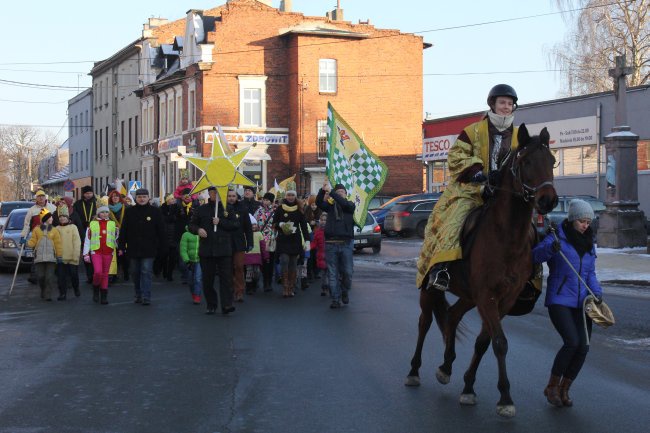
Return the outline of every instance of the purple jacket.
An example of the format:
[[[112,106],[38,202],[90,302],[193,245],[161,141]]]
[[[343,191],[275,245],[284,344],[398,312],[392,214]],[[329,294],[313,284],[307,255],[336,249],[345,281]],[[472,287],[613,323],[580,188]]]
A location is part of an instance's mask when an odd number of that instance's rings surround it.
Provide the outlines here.
[[[561,305],[573,308],[581,308],[584,299],[588,294],[587,290],[559,253],[553,252],[552,247],[554,239],[553,234],[548,234],[542,241],[533,248],[532,254],[534,263],[548,262],[549,272],[546,289],[545,306],[554,305]],[[596,257],[595,248],[580,257],[576,250],[568,241],[561,224],[557,227],[557,233],[561,246],[561,250],[578,273],[596,295],[602,296],[602,289],[595,275],[595,263]]]

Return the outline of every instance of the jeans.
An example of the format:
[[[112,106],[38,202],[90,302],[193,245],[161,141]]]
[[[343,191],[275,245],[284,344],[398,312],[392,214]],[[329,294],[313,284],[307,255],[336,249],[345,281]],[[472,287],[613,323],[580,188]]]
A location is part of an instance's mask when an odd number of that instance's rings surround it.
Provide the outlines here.
[[[189,270],[187,266],[180,269],[186,269],[187,275],[187,281],[189,286],[190,292],[194,295],[200,296],[202,289],[202,272],[200,262],[194,263],[189,263]]]
[[[297,267],[298,255],[292,255],[281,253],[279,257],[281,271],[283,274],[289,272],[297,272]]]
[[[585,361],[589,348],[583,320],[587,320],[587,333],[591,336],[592,321],[584,313],[582,308],[572,308],[560,305],[549,305],[548,310],[551,321],[563,340],[563,346],[558,352],[555,358],[552,369],[552,373],[557,376],[564,377],[568,379],[575,380]]]
[[[351,288],[353,269],[353,241],[351,238],[349,241],[339,242],[326,242],[325,247],[328,277],[329,281],[331,299],[335,301],[341,301],[342,290],[348,292]]]
[[[134,284],[135,294],[137,297],[141,297],[145,299],[150,299],[151,293],[151,285],[153,269],[153,264],[154,258],[130,258],[130,265],[131,275]]]

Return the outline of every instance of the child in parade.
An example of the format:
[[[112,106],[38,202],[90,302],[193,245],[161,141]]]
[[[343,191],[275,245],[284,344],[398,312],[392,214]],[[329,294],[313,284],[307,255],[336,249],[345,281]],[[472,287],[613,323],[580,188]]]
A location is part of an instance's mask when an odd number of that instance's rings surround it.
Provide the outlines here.
[[[79,252],[81,249],[81,243],[78,228],[71,220],[68,207],[65,203],[57,209],[59,217],[59,225],[55,229],[59,232],[61,240],[61,254],[62,262],[57,264],[57,271],[59,294],[57,300],[61,301],[66,300],[67,294],[68,282],[72,286],[76,298],[80,296],[78,271],[79,257]]]
[[[252,226],[253,236],[253,248],[249,251],[245,253],[244,260],[245,271],[246,293],[250,295],[256,292],[263,262],[264,263],[269,260],[269,254],[267,250],[263,235],[260,230],[256,220],[253,216],[249,214]]]
[[[190,232],[186,225],[186,229],[181,238],[179,246],[181,260],[182,260],[188,272],[187,281],[191,294],[193,302],[196,306],[201,303],[202,277],[199,254],[199,236]]]
[[[41,223],[33,229],[31,238],[27,242],[27,246],[34,249],[34,264],[36,276],[41,292],[41,298],[47,301],[52,301],[51,296],[51,290],[55,283],[55,271],[57,263],[62,263],[62,250],[60,233],[52,226],[53,218],[53,214],[45,209],[40,214],[40,219]]]
[[[313,241],[311,244],[311,254],[315,259],[316,266],[321,274],[321,296],[327,296],[329,293],[329,289],[327,271],[327,266],[325,258],[325,235],[324,230],[327,219],[327,213],[323,212],[320,216],[318,226],[315,230],[313,236]]]
[[[118,234],[124,220],[124,217],[127,206],[125,200],[118,190],[112,190],[108,196],[108,205],[110,212],[109,216],[111,220],[115,222],[118,232]],[[129,277],[129,266],[127,251],[123,251],[121,256],[116,256],[115,262],[118,268],[121,268],[124,281],[128,281]],[[117,279],[117,271],[115,274],[111,273],[111,282],[115,282]]]
[[[97,210],[97,218],[90,222],[85,238],[83,253],[85,263],[92,262],[94,272],[92,281],[93,289],[93,302],[100,302],[100,294],[101,296],[101,304],[105,305],[108,304],[107,296],[108,288],[108,277],[112,259],[117,243],[117,228],[115,222],[109,219],[110,209],[106,206],[100,206]]]

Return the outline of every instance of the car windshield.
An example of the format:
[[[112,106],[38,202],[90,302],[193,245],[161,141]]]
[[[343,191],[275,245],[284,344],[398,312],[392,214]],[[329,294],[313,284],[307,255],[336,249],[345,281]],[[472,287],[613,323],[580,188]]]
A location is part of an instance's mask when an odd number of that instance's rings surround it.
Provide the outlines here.
[[[6,225],[5,230],[20,230],[23,228],[26,212],[15,212],[10,215]]]
[[[403,196],[400,196],[393,198],[385,203],[377,209],[390,209],[394,206],[400,202],[408,199]]]
[[[23,202],[25,203],[2,203],[0,209],[0,216],[5,217],[9,215],[14,209],[23,208],[28,208],[32,206],[32,203],[28,202]]]

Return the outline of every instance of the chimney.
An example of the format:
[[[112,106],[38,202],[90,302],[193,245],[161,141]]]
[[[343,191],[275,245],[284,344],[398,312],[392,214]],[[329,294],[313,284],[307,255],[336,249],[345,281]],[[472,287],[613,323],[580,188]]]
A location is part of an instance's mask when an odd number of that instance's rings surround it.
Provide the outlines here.
[[[336,9],[326,13],[326,17],[330,20],[335,21],[344,21],[343,10],[340,6],[340,0],[337,0],[337,5]]]
[[[292,12],[292,0],[281,0],[280,5],[280,11],[285,12]]]

